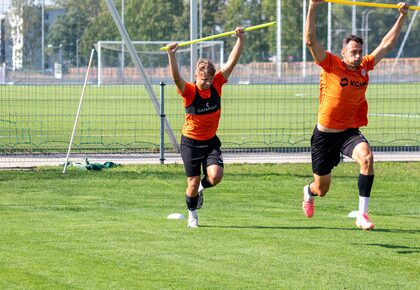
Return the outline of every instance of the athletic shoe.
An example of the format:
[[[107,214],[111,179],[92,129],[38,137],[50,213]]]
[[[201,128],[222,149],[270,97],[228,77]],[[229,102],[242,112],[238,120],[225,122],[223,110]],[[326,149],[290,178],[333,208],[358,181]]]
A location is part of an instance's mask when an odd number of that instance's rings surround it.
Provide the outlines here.
[[[303,200],[302,204],[302,208],[304,212],[305,215],[309,218],[310,218],[313,216],[314,212],[314,199],[312,198],[308,198],[307,196],[309,193],[309,185],[306,185],[303,190],[304,192]]]
[[[372,230],[374,229],[374,225],[369,219],[366,213],[362,214],[358,214],[356,220],[356,226],[364,230]]]
[[[195,210],[193,211],[188,210],[188,227],[191,228],[197,228],[198,226],[198,218]]]
[[[203,198],[203,189],[198,192],[198,196],[197,209],[201,209],[204,201]]]

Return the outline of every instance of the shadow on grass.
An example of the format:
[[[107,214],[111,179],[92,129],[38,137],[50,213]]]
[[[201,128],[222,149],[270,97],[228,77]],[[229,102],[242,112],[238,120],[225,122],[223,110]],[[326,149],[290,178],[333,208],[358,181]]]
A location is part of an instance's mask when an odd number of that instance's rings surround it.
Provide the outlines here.
[[[392,233],[397,233],[416,234],[420,234],[420,230],[411,230],[395,229],[376,229],[373,231],[377,232]]]
[[[368,246],[373,246],[385,248],[390,249],[396,249],[398,254],[405,254],[420,253],[420,247],[413,247],[396,245],[386,244],[373,243],[369,244],[365,244]]]
[[[230,177],[234,178],[235,177],[242,178],[247,177],[258,178],[256,179],[265,178],[271,178],[269,177],[280,178],[292,177],[299,178],[310,178],[314,175],[307,173],[309,174],[304,174],[285,172],[281,173],[275,172],[261,172],[263,173],[255,172],[231,172],[227,171]]]
[[[289,230],[335,230],[356,231],[360,231],[362,230],[355,227],[349,228],[328,227],[316,226],[260,226],[256,225],[252,226],[244,226],[230,225],[226,226],[220,225],[200,225],[200,228],[215,228],[238,229],[270,229],[274,230],[278,229]],[[391,229],[376,229],[371,232],[380,233],[394,233],[415,234],[419,234],[420,232],[419,230],[413,230]]]
[[[215,228],[236,229],[252,229],[273,230],[340,230],[351,231],[355,230],[359,231],[359,229],[355,228],[342,228],[332,227],[310,226],[259,226],[241,226],[231,225],[227,226],[215,225],[200,225],[200,228]]]

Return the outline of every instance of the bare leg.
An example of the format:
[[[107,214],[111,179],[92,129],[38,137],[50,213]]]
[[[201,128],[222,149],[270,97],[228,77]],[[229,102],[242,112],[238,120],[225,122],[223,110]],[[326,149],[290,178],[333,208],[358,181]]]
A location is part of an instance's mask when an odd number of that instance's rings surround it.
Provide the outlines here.
[[[211,165],[207,167],[207,180],[211,186],[214,186],[218,184],[222,179],[224,171],[223,167],[216,165]]]
[[[190,197],[194,197],[197,196],[198,192],[198,188],[200,181],[200,176],[193,176],[191,177],[187,177],[188,186],[187,187],[186,191],[186,195]]]
[[[307,184],[304,188],[303,192],[304,196],[303,197],[302,208],[305,214],[309,219],[313,216],[315,208],[314,201],[314,196],[318,196],[323,197],[328,192],[331,181],[331,173],[321,176],[314,174],[314,182],[311,182],[309,186]]]
[[[329,189],[331,181],[331,173],[329,173],[329,174],[321,176],[317,175],[318,174],[313,174],[314,178],[314,183],[313,181],[310,185],[310,191],[315,194],[321,197],[325,196]]]
[[[364,142],[361,142],[355,147],[353,151],[352,158],[358,162],[360,166],[360,173],[364,175],[374,175],[374,170],[373,165],[374,163],[373,154],[370,147],[368,143]]]

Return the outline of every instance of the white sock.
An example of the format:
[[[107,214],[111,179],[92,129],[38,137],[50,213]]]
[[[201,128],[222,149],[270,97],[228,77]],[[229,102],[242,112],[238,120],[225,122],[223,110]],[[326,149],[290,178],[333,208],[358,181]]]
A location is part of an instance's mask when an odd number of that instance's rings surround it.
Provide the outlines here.
[[[314,195],[313,197],[310,193],[309,195],[309,189],[310,191],[309,187],[308,185],[307,190],[304,191],[304,198],[307,199],[314,199]]]
[[[188,210],[188,214],[190,218],[191,217],[197,219],[197,214],[196,210],[190,211],[192,210]]]
[[[365,197],[359,196],[359,213],[363,214],[368,212],[369,197]]]
[[[202,191],[204,188],[202,185],[202,183],[200,182],[198,190],[198,192]]]

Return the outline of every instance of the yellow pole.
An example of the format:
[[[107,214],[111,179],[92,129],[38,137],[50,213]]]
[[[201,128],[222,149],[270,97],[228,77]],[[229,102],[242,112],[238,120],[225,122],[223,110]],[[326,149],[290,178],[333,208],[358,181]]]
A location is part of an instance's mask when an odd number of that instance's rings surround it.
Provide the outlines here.
[[[226,32],[210,36],[205,37],[198,39],[193,40],[184,42],[178,44],[178,46],[185,46],[201,42],[229,36],[234,35],[236,31],[228,31],[230,32]],[[275,21],[267,23],[258,25],[245,28],[244,31],[250,31],[267,27],[272,26],[276,24],[276,21]],[[169,46],[165,46],[160,48],[160,50],[164,50],[165,51],[169,49]]]
[[[386,4],[382,3],[364,2],[360,2],[354,1],[356,2],[351,1],[341,0],[324,0],[324,2],[329,2],[339,4],[348,5],[365,6],[383,8],[399,8],[401,7],[396,4]],[[408,10],[420,10],[420,6],[409,6]]]

